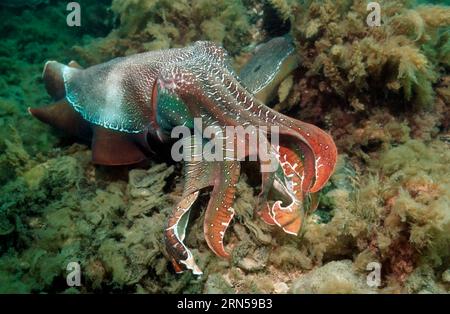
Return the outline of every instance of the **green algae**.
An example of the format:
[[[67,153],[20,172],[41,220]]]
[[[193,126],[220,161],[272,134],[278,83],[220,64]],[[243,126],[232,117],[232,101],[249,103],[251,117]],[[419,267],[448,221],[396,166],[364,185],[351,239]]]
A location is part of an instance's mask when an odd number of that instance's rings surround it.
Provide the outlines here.
[[[423,6],[413,9],[412,5],[402,1],[379,1],[380,5],[383,9],[383,24],[379,27],[369,27],[364,23],[367,14],[366,5],[361,1],[343,1],[316,1],[298,9],[299,14],[294,16],[295,32],[306,67],[309,75],[323,75],[326,83],[339,96],[347,99],[355,97],[370,107],[375,100],[363,96],[370,90],[370,86],[376,85],[383,90],[400,96],[412,105],[428,107],[432,106],[434,94],[432,85],[442,73],[441,66],[446,66],[447,61],[435,56],[445,54],[446,47],[442,47],[441,40],[445,37],[450,25],[450,14],[445,7],[433,6]],[[312,48],[316,50],[313,58],[307,56],[305,52]]]
[[[188,1],[184,0],[180,1],[158,0],[120,1],[112,1],[111,8],[119,22],[119,26],[103,39],[91,41],[87,47],[78,46],[76,50],[82,58],[92,63],[97,63],[117,56],[128,55],[143,51],[182,47],[196,40],[211,40],[223,45],[230,53],[235,54],[244,46],[250,44],[252,26],[248,19],[247,9],[240,0],[227,1],[223,0],[214,2],[203,0]]]
[[[366,11],[362,1],[272,1],[264,6],[257,1],[195,1],[189,6],[187,1],[113,1],[111,9],[116,20],[114,30],[111,16],[106,14],[107,0],[91,6],[86,28],[78,30],[55,26],[54,21],[65,20],[63,6],[41,6],[34,11],[26,10],[13,17],[0,19],[10,34],[0,45],[0,234],[0,292],[50,292],[211,293],[262,292],[267,293],[306,292],[352,293],[373,292],[441,293],[449,291],[447,275],[450,266],[449,161],[448,133],[449,7],[431,6],[414,7],[408,2],[393,1],[383,2],[386,14],[382,28],[368,30],[364,24]],[[280,88],[277,109],[328,128],[336,140],[341,154],[336,172],[322,193],[318,210],[309,218],[300,237],[292,237],[264,224],[254,213],[258,184],[250,170],[237,184],[236,216],[225,238],[226,248],[233,254],[230,263],[212,255],[204,240],[202,213],[208,194],[196,205],[186,239],[205,274],[199,279],[189,273],[176,275],[172,270],[164,248],[162,236],[169,213],[181,196],[182,174],[180,167],[155,162],[145,169],[121,169],[94,167],[90,162],[90,150],[69,140],[27,115],[26,108],[51,102],[39,77],[45,60],[54,59],[65,62],[75,59],[85,66],[117,56],[155,49],[184,46],[195,40],[206,39],[222,43],[240,65],[245,61],[249,50],[271,33],[255,12],[279,11],[280,19],[291,24],[302,65]],[[366,265],[377,261],[382,267],[382,286],[376,290],[365,285]],[[76,261],[81,265],[83,286],[70,288],[65,284],[66,264]],[[324,276],[335,279],[316,283]]]

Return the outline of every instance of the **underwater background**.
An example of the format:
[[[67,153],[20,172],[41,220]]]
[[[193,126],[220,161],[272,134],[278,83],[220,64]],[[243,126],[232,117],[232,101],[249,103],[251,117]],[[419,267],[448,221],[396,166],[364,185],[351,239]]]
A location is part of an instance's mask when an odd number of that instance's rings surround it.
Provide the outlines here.
[[[81,27],[67,27],[67,1],[0,1],[0,293],[50,292],[55,293],[119,292],[123,293],[448,293],[450,289],[450,9],[448,1],[377,1],[381,7],[381,26],[369,27],[366,23],[368,1],[357,0],[317,1],[283,0],[124,0],[78,1],[82,7]],[[294,39],[301,65],[279,85],[277,98],[268,105],[288,115],[314,124],[331,133],[338,147],[339,159],[335,174],[322,192],[318,209],[309,217],[301,236],[293,237],[272,228],[253,216],[257,192],[250,174],[242,175],[237,187],[236,214],[225,240],[233,250],[231,262],[219,259],[208,249],[204,240],[200,208],[191,223],[186,242],[194,251],[205,274],[198,278],[190,273],[175,274],[166,256],[162,238],[166,219],[182,192],[182,166],[160,155],[143,168],[99,167],[92,164],[89,146],[55,130],[30,116],[26,109],[51,103],[40,76],[47,59],[64,63],[75,60],[85,67],[117,57],[145,51],[185,46],[197,40],[209,40],[222,44],[233,58],[236,70],[245,64],[258,44],[290,32]],[[67,287],[67,264],[77,261],[81,266],[82,286]],[[381,281],[376,287],[367,284],[370,262],[381,266]]]

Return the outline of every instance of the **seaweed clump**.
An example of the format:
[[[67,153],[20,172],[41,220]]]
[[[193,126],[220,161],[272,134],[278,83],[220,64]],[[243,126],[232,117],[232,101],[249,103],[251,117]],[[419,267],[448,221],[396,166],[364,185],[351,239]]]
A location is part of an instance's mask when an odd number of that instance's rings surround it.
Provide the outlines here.
[[[441,285],[441,291],[445,290],[439,277],[442,272],[449,268],[450,260],[450,239],[449,235],[450,225],[448,206],[449,201],[448,186],[449,182],[446,167],[450,157],[448,147],[440,141],[435,141],[427,145],[417,140],[409,140],[404,144],[388,149],[381,153],[380,158],[372,160],[369,170],[364,174],[358,171],[351,175],[353,181],[351,185],[340,185],[333,182],[333,187],[325,195],[327,202],[322,201],[322,205],[329,203],[332,209],[332,219],[326,224],[309,223],[300,247],[305,245],[311,253],[314,263],[322,264],[336,259],[347,258],[354,260],[354,267],[361,272],[365,272],[366,266],[373,261],[379,263],[382,270],[383,286],[388,291],[403,291],[404,284],[416,270],[426,267]],[[334,180],[345,174],[346,165],[342,161]],[[417,290],[408,292],[420,292]]]
[[[320,91],[336,96],[357,110],[380,105],[380,102],[387,102],[391,106],[402,105],[406,108],[423,107],[433,107],[434,101],[433,85],[449,68],[449,54],[448,27],[450,27],[450,13],[448,7],[436,6],[420,6],[416,8],[401,1],[380,1],[382,26],[368,26],[366,20],[368,13],[365,1],[345,1],[319,1],[309,2],[308,5],[295,7],[293,31],[296,37],[302,64],[307,70],[306,77],[320,76]]]
[[[127,179],[101,168],[94,168],[90,162],[91,154],[87,147],[74,144],[56,157],[43,162],[36,162],[27,157],[22,168],[22,175],[0,188],[2,197],[0,211],[2,222],[0,229],[1,246],[0,253],[1,292],[82,292],[103,291],[156,292],[199,291],[199,287],[187,280],[192,275],[186,274],[184,280],[173,280],[174,275],[167,272],[169,262],[164,256],[162,235],[166,219],[173,206],[172,198],[164,191],[169,177],[174,174],[174,167],[156,163],[147,170],[137,169],[131,170]],[[72,262],[80,263],[82,286],[69,288],[66,283],[67,265]]]
[[[242,47],[248,45],[252,38],[251,33],[253,27],[249,20],[246,8],[241,1],[213,1],[201,0],[189,1],[151,0],[125,1],[113,0],[111,8],[116,17],[118,26],[107,36],[101,40],[94,40],[84,47],[79,46],[75,48],[82,58],[89,63],[98,63],[119,56],[128,55],[140,52],[178,47],[183,47],[197,40],[210,40],[223,45],[232,54],[238,53]]]
[[[449,51],[450,10],[448,6],[428,5],[415,6],[411,1],[379,1],[381,9],[381,26],[369,26],[366,20],[369,13],[366,1],[353,0],[325,1],[275,1],[276,7],[283,12],[288,9],[301,67],[294,75],[293,83],[282,85],[287,90],[281,91],[278,103],[275,108],[330,129],[341,151],[348,152],[360,148],[365,152],[379,149],[382,145],[405,142],[403,136],[397,137],[399,130],[407,134],[412,133],[413,137],[428,140],[440,133],[448,131],[448,108],[450,101],[448,93]]]

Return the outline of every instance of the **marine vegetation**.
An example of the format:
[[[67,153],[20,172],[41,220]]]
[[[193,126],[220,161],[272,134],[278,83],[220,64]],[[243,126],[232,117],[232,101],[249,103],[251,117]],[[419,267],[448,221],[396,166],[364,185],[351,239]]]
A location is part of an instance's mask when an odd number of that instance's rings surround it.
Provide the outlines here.
[[[380,0],[381,26],[367,25],[367,1],[357,0],[322,1],[278,0],[187,1],[147,0],[80,1],[83,11],[81,28],[70,28],[65,25],[65,3],[51,1],[32,1],[34,6],[4,7],[0,12],[0,24],[5,33],[0,45],[0,199],[0,292],[22,292],[237,293],[448,293],[450,289],[449,105],[450,8],[440,1]],[[228,51],[227,66],[212,62],[232,82],[239,77],[239,88],[253,91],[253,101],[278,117],[300,120],[320,128],[331,135],[339,154],[334,172],[320,192],[301,197],[304,213],[298,235],[288,234],[276,225],[267,224],[277,200],[291,200],[272,185],[265,195],[258,163],[246,162],[240,163],[240,177],[234,176],[234,214],[222,239],[230,259],[219,258],[210,250],[204,230],[205,211],[214,193],[207,189],[199,192],[186,220],[172,214],[178,203],[186,203],[185,183],[197,181],[187,179],[189,165],[172,162],[169,145],[158,145],[159,135],[164,139],[167,129],[162,128],[139,164],[112,166],[94,162],[101,157],[130,157],[123,152],[99,155],[90,133],[84,141],[45,125],[28,114],[27,108],[44,111],[45,105],[52,102],[45,90],[53,88],[41,78],[41,70],[49,59],[83,69],[69,68],[70,73],[87,73],[111,60],[132,60],[134,54],[152,51],[186,51],[196,46],[198,40],[213,42],[214,51]],[[197,277],[191,272],[177,274],[171,263],[174,255],[164,238],[169,220],[180,227],[189,224],[182,242],[190,251],[203,275]],[[78,262],[82,272],[82,286],[68,287],[66,283],[69,262]],[[263,45],[280,36],[293,39],[288,54],[277,54],[274,46]],[[174,94],[167,82],[156,86],[156,94],[174,106]],[[270,69],[271,62],[263,62],[268,49],[273,60],[281,60],[280,68]],[[49,63],[45,69],[64,69],[68,69],[59,63]],[[368,279],[376,268],[380,276],[370,286]],[[170,121],[169,110],[154,123]],[[279,74],[264,83],[263,72]],[[83,131],[94,132],[97,125],[91,121]],[[138,143],[133,137],[123,142],[132,146]],[[226,83],[217,92],[228,96]],[[75,91],[82,78],[70,82]],[[80,108],[91,118],[95,110]],[[278,173],[283,182],[291,173]],[[102,84],[100,80],[92,80],[90,85]],[[257,85],[266,87],[258,94]],[[210,60],[212,55],[198,54]]]

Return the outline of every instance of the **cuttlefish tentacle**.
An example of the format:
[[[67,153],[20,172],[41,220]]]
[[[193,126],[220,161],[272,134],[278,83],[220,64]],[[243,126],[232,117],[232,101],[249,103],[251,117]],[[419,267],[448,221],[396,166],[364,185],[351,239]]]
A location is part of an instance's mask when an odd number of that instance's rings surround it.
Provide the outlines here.
[[[265,106],[260,107],[259,105],[250,108],[254,115],[261,117],[266,117],[259,123],[265,125],[270,121],[269,126],[279,126],[280,141],[284,137],[288,138],[295,142],[301,152],[304,166],[305,178],[302,183],[304,193],[312,192],[316,192],[322,188],[333,172],[337,159],[337,149],[335,144],[330,135],[316,126],[297,120],[293,119]]]
[[[284,189],[286,193],[291,194],[291,203],[286,206],[282,206],[282,201],[277,201],[271,207],[269,204],[263,205],[260,215],[267,224],[276,224],[284,229],[284,231],[291,234],[297,234],[301,227],[306,210],[304,209],[305,200],[310,193],[314,193],[321,189],[328,180],[334,169],[336,162],[337,151],[334,142],[327,133],[312,125],[294,120],[277,112],[273,112],[268,107],[266,110],[265,116],[275,116],[272,119],[273,123],[279,127],[280,144],[277,155],[279,164],[284,171],[284,177],[289,178],[293,181],[290,187]],[[273,176],[263,174],[263,185],[270,185]],[[292,150],[286,145],[296,146],[296,149]],[[289,165],[288,170],[283,164]],[[262,192],[267,193],[264,189]]]
[[[190,211],[193,204],[198,197],[200,188],[206,187],[212,184],[214,186],[208,206],[205,213],[204,228],[205,240],[212,251],[217,255],[224,258],[229,258],[229,253],[224,250],[223,239],[227,228],[234,215],[234,210],[232,206],[236,189],[236,184],[239,177],[240,163],[233,161],[226,161],[222,163],[213,163],[201,162],[197,164],[192,168],[188,166],[186,171],[196,171],[196,182],[202,182],[195,187],[191,185],[187,187],[181,201],[177,204],[169,218],[167,228],[165,229],[164,236],[167,252],[171,256],[174,267],[177,272],[181,272],[187,269],[192,270],[194,274],[198,275],[203,274],[195,262],[191,252],[184,243],[185,233]],[[202,180],[200,174],[207,180]]]
[[[263,212],[262,217],[268,223],[277,223],[273,218],[277,212],[278,220],[285,220],[278,223],[287,232],[297,234],[303,221],[304,211],[302,204],[308,193],[318,191],[328,179],[334,169],[336,148],[330,136],[323,131],[311,125],[304,123],[300,123],[269,108],[260,103],[230,78],[224,77],[225,85],[231,86],[231,90],[235,87],[237,98],[232,102],[227,103],[239,103],[239,108],[231,108],[229,104],[227,112],[232,114],[235,109],[235,115],[245,121],[251,121],[251,124],[267,127],[272,137],[275,133],[285,142],[298,147],[296,152],[290,151],[287,147],[281,146],[284,151],[288,152],[293,165],[297,164],[300,168],[291,170],[290,176],[296,176],[299,186],[294,190],[291,207],[282,211],[281,202],[276,203],[272,211],[272,218]],[[262,172],[262,190],[260,196],[260,202],[266,198],[267,192],[273,183],[274,174]],[[219,98],[226,100],[232,96],[223,92]],[[277,126],[279,130],[271,131],[270,126]],[[328,155],[322,154],[326,150],[330,151]],[[226,114],[221,118],[226,123]],[[285,213],[290,210],[289,215],[280,213]],[[290,225],[286,227],[289,221]]]

